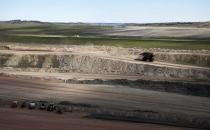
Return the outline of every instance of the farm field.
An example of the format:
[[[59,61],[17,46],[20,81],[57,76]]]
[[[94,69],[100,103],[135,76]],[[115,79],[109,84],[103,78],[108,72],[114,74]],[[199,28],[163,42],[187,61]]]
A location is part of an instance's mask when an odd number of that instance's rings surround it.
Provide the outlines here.
[[[47,44],[51,44],[78,45],[93,45],[116,46],[126,47],[149,48],[157,48],[180,49],[205,49],[209,50],[210,38],[210,28],[204,26],[203,28],[189,27],[149,27],[120,25],[116,24],[112,25],[85,24],[61,23],[53,23],[31,22],[24,22],[16,23],[0,22],[0,41],[5,42],[15,42],[28,44],[32,43]]]

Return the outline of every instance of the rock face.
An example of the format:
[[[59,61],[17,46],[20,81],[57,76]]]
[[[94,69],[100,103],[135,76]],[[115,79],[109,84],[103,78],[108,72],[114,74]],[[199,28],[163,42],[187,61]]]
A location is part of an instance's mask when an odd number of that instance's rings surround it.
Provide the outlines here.
[[[122,58],[134,59],[138,58],[140,53],[147,52],[152,52],[154,55],[154,60],[156,61],[169,63],[180,64],[188,65],[205,67],[209,67],[210,65],[210,51],[208,50],[177,50],[171,49],[151,48],[124,48],[120,47],[104,46],[96,46],[86,45],[88,46],[83,45],[79,46],[80,45],[60,46],[45,46],[39,47],[35,46],[18,45],[14,45],[7,44],[3,45],[0,45],[0,50],[23,51],[33,51],[54,52],[70,52],[81,53],[85,54],[86,53],[92,53],[98,55],[115,57]]]
[[[172,63],[183,64],[199,66],[209,67],[210,65],[210,55],[208,54],[203,54],[187,53],[156,53],[155,56],[155,60],[160,61],[162,61]]]
[[[94,56],[89,55],[73,54],[61,54],[57,55],[49,54],[0,54],[0,67],[6,67],[21,68],[21,70],[39,71],[54,72],[62,72],[69,73],[73,72],[77,73],[100,74],[105,74],[128,75],[138,75],[139,77],[148,78],[154,77],[157,79],[170,79],[193,80],[210,80],[210,70],[201,68],[181,66],[171,66],[146,63],[110,58],[105,58]]]

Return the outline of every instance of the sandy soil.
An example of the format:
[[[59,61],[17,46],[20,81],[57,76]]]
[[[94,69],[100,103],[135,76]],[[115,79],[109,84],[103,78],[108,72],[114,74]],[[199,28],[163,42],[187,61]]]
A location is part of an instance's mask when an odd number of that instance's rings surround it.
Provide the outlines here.
[[[144,90],[126,87],[124,86],[102,85],[69,84],[61,83],[56,83],[52,81],[45,81],[34,79],[27,79],[29,80],[9,78],[0,76],[0,98],[7,99],[33,99],[38,100],[61,101],[69,101],[81,103],[85,103],[102,106],[102,107],[118,109],[131,110],[145,109],[147,110],[168,112],[177,113],[181,113],[205,117],[210,117],[210,100],[209,98],[189,96],[168,93],[166,92],[160,92]]]
[[[94,130],[92,129],[99,130],[140,130],[138,129],[145,130],[190,130],[192,129],[183,128],[168,126],[164,126],[155,124],[133,123],[125,122],[113,121],[109,121],[93,119],[86,118],[84,113],[66,113],[62,115],[58,115],[54,113],[44,112],[46,111],[32,110],[15,109],[9,108],[0,108],[0,129],[9,130],[62,130]]]

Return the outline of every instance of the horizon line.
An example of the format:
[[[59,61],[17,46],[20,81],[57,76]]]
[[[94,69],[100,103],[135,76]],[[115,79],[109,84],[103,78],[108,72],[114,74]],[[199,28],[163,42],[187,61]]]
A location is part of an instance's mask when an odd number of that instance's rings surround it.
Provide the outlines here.
[[[101,24],[99,23],[106,24],[154,24],[169,23],[197,23],[210,22],[210,20],[204,21],[200,20],[202,21],[178,21],[174,22],[176,21],[172,21],[156,22],[94,22],[82,21],[84,22],[80,21],[74,21],[76,22],[70,21],[48,21],[36,20],[32,20],[16,19],[13,19],[9,20],[0,20],[0,22],[5,22],[14,21],[29,22],[35,22],[50,23],[87,23],[92,24],[97,23]]]

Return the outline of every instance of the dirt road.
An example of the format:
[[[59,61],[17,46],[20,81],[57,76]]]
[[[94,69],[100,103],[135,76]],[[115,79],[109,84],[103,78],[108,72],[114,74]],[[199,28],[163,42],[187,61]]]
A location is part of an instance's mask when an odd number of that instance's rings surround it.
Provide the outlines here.
[[[0,98],[11,99],[32,99],[41,100],[70,101],[74,102],[85,103],[102,106],[102,107],[119,109],[130,110],[146,109],[147,110],[159,111],[179,113],[183,113],[192,115],[196,115],[204,117],[210,117],[210,100],[209,98],[189,96],[168,93],[164,92],[160,92],[144,90],[126,87],[126,86],[101,85],[89,85],[56,83],[52,81],[31,80],[17,79],[5,77],[0,76]]]
[[[209,98],[189,96],[182,95],[169,93],[144,90],[126,87],[127,86],[101,85],[73,84],[67,84],[53,81],[49,80],[31,79],[21,79],[10,77],[0,76],[0,99],[5,99],[16,100],[20,99],[37,100],[60,101],[69,101],[77,103],[85,103],[99,106],[105,108],[113,109],[130,110],[148,110],[162,112],[166,112],[182,114],[204,118],[210,118],[210,100]],[[54,113],[40,112],[34,111],[32,112],[28,110],[24,111],[20,109],[12,109],[0,108],[0,129],[11,130],[15,129],[16,130],[34,129],[39,130],[43,129],[46,130],[56,129],[65,130],[71,128],[81,130],[95,129],[100,130],[111,129],[119,129],[124,130],[133,129],[131,130],[140,129],[146,130],[152,129],[156,130],[173,129],[182,129],[180,128],[163,126],[157,125],[141,124],[120,122],[106,121],[102,121],[100,120],[83,118],[84,115],[76,114],[66,114],[59,116]]]
[[[54,113],[44,112],[46,111],[30,110],[17,109],[5,108],[0,108],[0,129],[9,130],[62,130],[94,130],[92,129],[99,130],[140,130],[138,129],[145,130],[194,130],[192,129],[182,128],[169,126],[165,126],[153,124],[135,123],[124,122],[116,121],[109,121],[93,119],[86,118],[84,113],[66,113],[63,115],[58,115]]]

